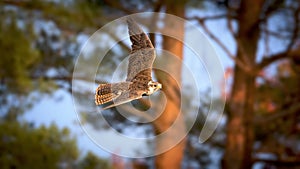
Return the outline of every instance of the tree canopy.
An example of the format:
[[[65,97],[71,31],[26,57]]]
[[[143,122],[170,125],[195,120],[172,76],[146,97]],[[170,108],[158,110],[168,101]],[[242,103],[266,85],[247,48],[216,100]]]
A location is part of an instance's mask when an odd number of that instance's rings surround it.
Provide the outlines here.
[[[299,69],[300,47],[299,43],[300,5],[298,1],[284,0],[243,0],[183,1],[157,0],[139,1],[80,0],[62,1],[12,1],[6,0],[0,3],[0,116],[0,167],[9,168],[111,168],[107,162],[90,153],[82,158],[69,129],[59,129],[56,125],[36,127],[32,124],[20,121],[20,117],[38,103],[41,96],[54,93],[61,88],[71,93],[71,85],[75,61],[85,40],[93,33],[108,22],[123,16],[139,12],[162,12],[176,15],[194,23],[204,32],[221,51],[221,59],[230,59],[228,73],[230,89],[223,94],[227,96],[224,118],[214,135],[204,144],[198,144],[197,138],[205,122],[206,113],[210,106],[210,91],[201,94],[205,99],[200,103],[197,120],[189,134],[178,146],[162,155],[155,157],[153,164],[158,168],[165,166],[178,168],[199,167],[216,166],[233,169],[250,168],[259,163],[264,168],[283,168],[287,166],[296,168],[300,166],[299,133],[299,100],[300,85]],[[103,113],[105,118],[111,126],[119,132],[134,131],[142,126],[146,134],[158,135],[163,131],[180,115],[178,103],[182,100],[190,100],[193,93],[187,91],[180,97],[174,97],[179,90],[172,78],[155,72],[156,78],[169,86],[163,89],[170,101],[164,113],[155,122],[146,124],[133,122],[125,118],[114,109]],[[113,70],[129,51],[130,46],[121,40],[106,56],[99,67],[95,82],[85,82],[84,71],[81,80],[85,83],[105,82]],[[149,35],[154,45],[166,50],[183,60],[190,57],[184,50],[183,44],[173,38],[154,33]],[[184,37],[189,29],[180,24],[153,17],[153,24],[140,23],[148,30],[153,26],[177,31],[177,35]],[[107,125],[96,120],[97,114],[92,113],[90,107],[86,107],[79,118],[96,129],[108,129]],[[107,31],[93,54],[101,53],[105,47],[105,43],[118,40],[123,27],[115,27],[114,30]],[[80,96],[82,102],[90,102],[86,98],[90,93],[78,88],[74,93]],[[90,71],[89,62],[97,62],[86,59],[86,72]],[[211,156],[212,152],[223,156],[222,160]],[[181,75],[181,65],[177,65],[176,74]],[[147,108],[147,101],[141,100],[140,104]],[[165,67],[176,65],[168,64],[169,60],[164,60]],[[204,46],[199,41],[199,48]],[[189,108],[193,105],[184,105]]]

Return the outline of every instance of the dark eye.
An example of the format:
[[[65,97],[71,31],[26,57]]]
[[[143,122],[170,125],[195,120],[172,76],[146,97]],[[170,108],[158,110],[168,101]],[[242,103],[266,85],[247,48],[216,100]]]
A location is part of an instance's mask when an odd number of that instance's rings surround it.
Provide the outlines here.
[[[154,87],[157,87],[156,83],[155,85],[154,83]]]

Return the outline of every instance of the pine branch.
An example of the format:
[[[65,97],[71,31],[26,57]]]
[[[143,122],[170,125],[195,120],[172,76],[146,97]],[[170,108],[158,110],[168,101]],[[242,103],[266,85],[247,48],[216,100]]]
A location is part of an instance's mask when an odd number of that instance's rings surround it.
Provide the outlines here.
[[[292,34],[291,39],[285,50],[285,51],[282,52],[268,57],[267,56],[263,57],[263,59],[258,65],[258,70],[262,70],[263,69],[272,63],[278,60],[286,58],[290,58],[299,57],[300,55],[300,48],[298,47],[295,48],[297,49],[292,50],[295,43],[298,39],[299,25],[300,21],[299,20],[300,9],[298,8],[297,8],[294,13],[294,29]]]
[[[289,109],[279,108],[282,112],[276,113],[274,113],[274,114],[267,117],[260,118],[255,120],[256,125],[263,125],[270,122],[271,121],[277,120],[277,119],[294,114],[295,114],[300,111],[300,104],[296,104],[293,106],[289,107]]]
[[[205,22],[205,20],[213,19],[217,19],[225,17],[227,17],[227,15],[216,15],[218,16],[210,17],[199,18],[195,17],[190,19],[196,19],[201,26],[202,26],[204,30],[210,38],[216,42],[223,50],[240,68],[246,72],[251,73],[251,68],[246,64],[245,64],[239,59],[234,56],[225,45],[225,44],[221,42],[219,38],[218,38],[209,30],[204,22]]]
[[[298,48],[293,50],[287,51],[286,51],[272,55],[268,57],[264,57],[260,63],[259,63],[257,67],[258,67],[258,70],[262,70],[263,69],[274,62],[282,59],[289,58],[295,58],[300,57],[300,48]]]
[[[219,15],[210,16],[200,17],[196,16],[192,17],[188,17],[185,19],[190,20],[197,20],[199,22],[203,22],[208,20],[212,20],[223,19],[227,17],[229,15],[225,14],[221,14]]]
[[[277,166],[284,166],[286,167],[291,166],[289,167],[294,166],[300,166],[300,159],[296,157],[288,157],[290,158],[282,159],[271,159],[255,158],[254,157],[253,162],[262,162],[270,164]]]
[[[119,9],[120,10],[126,13],[127,14],[131,14],[140,12],[142,11],[138,11],[133,9],[128,9],[121,4],[121,2],[108,0],[104,0],[105,3],[113,8]]]

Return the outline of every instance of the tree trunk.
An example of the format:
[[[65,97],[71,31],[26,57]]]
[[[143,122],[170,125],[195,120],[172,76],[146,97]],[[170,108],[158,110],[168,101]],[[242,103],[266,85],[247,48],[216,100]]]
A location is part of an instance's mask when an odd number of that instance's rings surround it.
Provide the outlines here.
[[[155,121],[155,126],[159,126],[160,129],[156,128],[156,135],[160,134],[167,130],[168,130],[168,135],[162,139],[156,141],[156,150],[158,151],[162,148],[171,144],[174,144],[174,138],[175,138],[183,134],[185,127],[184,121],[181,114],[180,109],[180,82],[174,80],[171,76],[165,73],[172,73],[172,76],[177,76],[176,79],[180,79],[181,71],[181,64],[175,63],[170,63],[173,61],[169,60],[166,62],[167,70],[172,70],[172,72],[160,73],[158,71],[157,75],[158,81],[162,83],[163,87],[163,91],[167,98],[167,103],[164,111],[160,117]],[[166,169],[168,168],[177,169],[181,168],[181,162],[182,162],[185,145],[185,139],[179,143],[176,143],[174,147],[164,153],[160,154],[155,157],[155,169]],[[163,49],[172,53],[181,60],[183,56],[183,43],[171,37],[163,36]],[[184,4],[172,1],[166,1],[166,12],[180,17],[184,17]],[[181,22],[177,22],[172,20],[165,20],[165,29],[171,29],[176,30],[176,37],[184,37],[184,26]],[[180,122],[175,125],[173,123],[176,119],[180,118]],[[171,127],[169,126],[174,125]]]
[[[238,14],[238,19],[239,27],[237,37],[238,46],[237,57],[246,65],[250,67],[249,72],[246,72],[236,64],[234,70],[234,79],[230,98],[228,102],[228,113],[227,134],[226,147],[223,162],[223,168],[228,169],[246,169],[252,167],[252,151],[254,135],[253,124],[253,114],[255,90],[255,76],[253,75],[255,71],[255,63],[257,47],[259,35],[259,19],[264,0],[258,0],[254,1],[250,0],[246,0],[241,2],[241,5]]]

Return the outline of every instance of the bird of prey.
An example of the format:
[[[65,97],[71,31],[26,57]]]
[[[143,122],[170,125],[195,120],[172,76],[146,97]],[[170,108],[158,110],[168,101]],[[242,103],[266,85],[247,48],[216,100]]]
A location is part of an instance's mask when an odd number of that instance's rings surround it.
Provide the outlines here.
[[[127,76],[126,81],[117,83],[113,83],[101,84],[97,87],[95,95],[95,101],[96,105],[101,105],[110,102],[114,102],[107,107],[102,108],[102,110],[117,106],[134,100],[142,98],[142,96],[149,96],[163,87],[159,82],[153,82],[151,74],[152,69],[152,65],[156,56],[155,49],[152,44],[149,38],[143,31],[135,21],[129,18],[127,20],[129,36],[132,43],[127,72]]]

